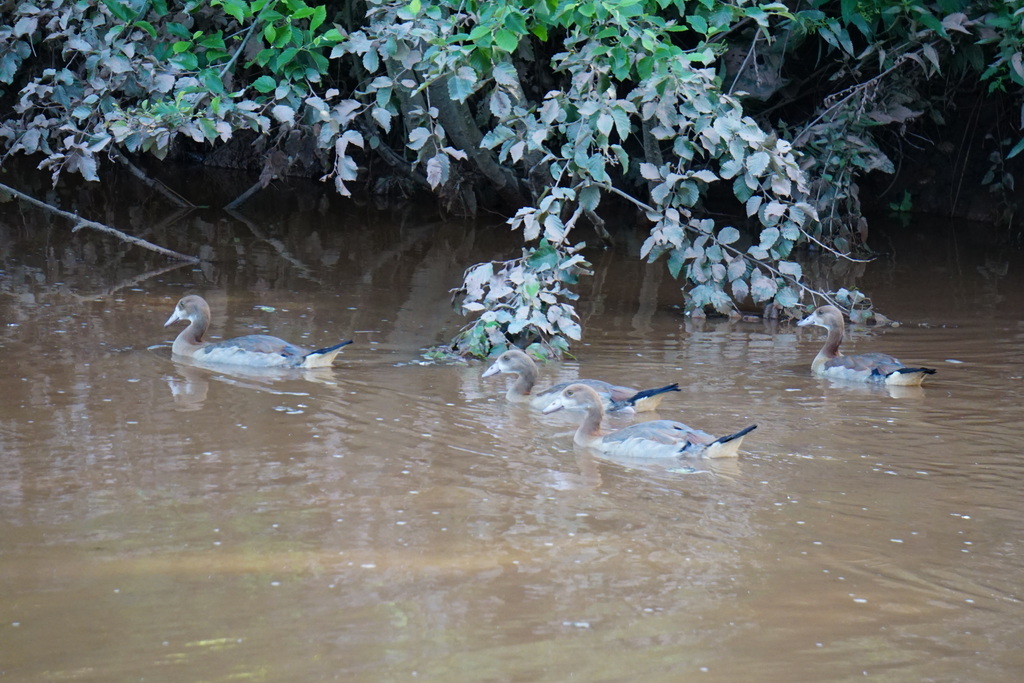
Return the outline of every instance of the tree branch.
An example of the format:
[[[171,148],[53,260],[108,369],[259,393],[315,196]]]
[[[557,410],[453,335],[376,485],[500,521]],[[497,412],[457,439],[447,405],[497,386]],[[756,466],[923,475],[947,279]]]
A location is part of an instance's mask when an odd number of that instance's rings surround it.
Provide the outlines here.
[[[157,245],[140,238],[134,237],[104,224],[85,219],[71,212],[65,211],[27,195],[4,184],[0,183],[0,191],[8,193],[15,197],[32,205],[58,215],[73,222],[72,233],[84,228],[89,228],[113,235],[124,241],[178,260],[194,263],[200,263],[201,259],[183,254]]]
[[[806,125],[803,129],[791,142],[794,147],[800,146],[802,141],[812,128],[834,110],[839,107],[859,92],[871,86],[900,67],[909,60],[919,58],[922,51],[918,50],[912,53],[905,53],[889,68],[864,82],[856,84],[832,96],[828,99],[838,98],[831,105],[825,109],[814,119]]]
[[[147,186],[163,195],[170,201],[177,206],[184,208],[196,208],[194,204],[185,199],[175,192],[162,182],[147,175],[130,161],[120,150],[116,145],[111,145],[111,156],[120,163],[133,175],[140,180]]]
[[[483,136],[472,117],[468,107],[452,100],[448,93],[448,79],[444,78],[428,84],[427,90],[432,105],[439,110],[439,118],[454,146],[465,152],[478,171],[493,184],[494,189],[506,203],[517,208],[523,205],[526,201],[517,178],[511,171],[497,162],[491,151],[480,146]]]

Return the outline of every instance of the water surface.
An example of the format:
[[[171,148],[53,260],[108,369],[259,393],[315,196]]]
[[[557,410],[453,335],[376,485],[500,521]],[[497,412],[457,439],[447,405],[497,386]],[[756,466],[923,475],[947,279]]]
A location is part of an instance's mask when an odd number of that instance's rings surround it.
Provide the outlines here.
[[[448,292],[472,263],[516,254],[516,239],[497,225],[468,225],[431,218],[429,210],[385,211],[285,197],[237,217],[207,211],[163,223],[147,211],[114,208],[101,217],[177,250],[203,253],[211,264],[170,268],[167,261],[5,204],[0,228],[0,674],[12,680],[679,681],[1014,680],[1024,668],[1022,398],[1024,379],[1024,284],[1022,255],[904,229],[882,245],[896,255],[850,271],[820,271],[863,287],[898,328],[851,328],[850,350],[883,350],[939,371],[922,391],[831,384],[808,374],[823,332],[761,322],[691,321],[680,315],[677,287],[663,268],[623,258],[643,237],[625,236],[617,252],[591,252],[600,273],[580,286],[585,339],[574,360],[541,368],[545,383],[587,376],[645,387],[678,381],[684,390],[665,399],[659,415],[723,434],[756,422],[739,461],[636,469],[572,447],[573,415],[539,416],[503,401],[506,377],[480,379],[483,364],[425,365],[421,350],[450,338],[464,321],[451,311]],[[215,337],[265,331],[311,347],[353,338],[333,370],[271,374],[197,368],[172,361],[164,321],[184,293],[201,293],[213,307]]]

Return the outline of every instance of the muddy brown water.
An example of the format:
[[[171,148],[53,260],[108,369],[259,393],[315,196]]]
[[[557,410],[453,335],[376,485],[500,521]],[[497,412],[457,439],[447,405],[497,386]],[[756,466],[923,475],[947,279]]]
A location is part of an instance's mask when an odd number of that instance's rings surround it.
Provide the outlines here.
[[[619,254],[591,253],[602,272],[579,287],[585,335],[576,360],[542,368],[545,382],[589,376],[649,387],[677,380],[684,390],[663,402],[660,414],[721,434],[756,422],[738,461],[640,468],[599,459],[572,446],[573,416],[538,416],[503,401],[506,377],[480,379],[483,365],[425,365],[420,350],[450,337],[463,321],[451,312],[448,291],[471,263],[514,253],[518,236],[494,238],[503,228],[432,220],[427,213],[268,208],[243,222],[227,216],[184,217],[170,231],[135,216],[136,232],[184,251],[204,251],[214,265],[176,267],[95,234],[77,233],[8,204],[0,218],[0,676],[9,680],[524,681],[1010,681],[1024,672],[1022,395],[1024,386],[1024,261],[1019,252],[976,247],[920,225],[898,231],[884,246],[895,254],[838,276],[864,287],[899,328],[852,328],[849,349],[884,351],[939,370],[924,389],[896,391],[818,381],[808,374],[822,331],[756,322],[688,321],[679,314],[677,289],[663,268],[622,258],[643,236],[625,238]],[[172,361],[168,344],[178,330],[161,327],[177,299],[189,291],[204,295],[213,307],[215,337],[265,331],[311,347],[354,338],[332,370],[275,375],[197,368]]]

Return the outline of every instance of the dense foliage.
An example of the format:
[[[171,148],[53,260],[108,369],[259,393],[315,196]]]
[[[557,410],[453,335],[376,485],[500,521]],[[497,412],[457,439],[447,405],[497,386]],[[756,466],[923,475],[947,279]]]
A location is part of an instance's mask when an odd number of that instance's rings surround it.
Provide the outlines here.
[[[457,352],[484,356],[513,343],[534,343],[560,354],[580,335],[570,286],[590,267],[581,254],[584,237],[608,238],[601,212],[613,202],[636,207],[651,229],[639,257],[664,262],[683,283],[687,311],[731,313],[752,304],[770,315],[788,314],[825,299],[865,318],[871,309],[863,295],[808,282],[794,252],[802,245],[853,260],[867,230],[859,207],[858,182],[867,172],[894,170],[887,140],[903,135],[909,123],[926,117],[938,123],[956,83],[967,83],[1019,108],[1023,83],[1024,0],[951,0],[758,2],[751,0],[520,0],[516,2],[389,0],[308,4],[303,0],[104,0],[100,3],[40,1],[9,4],[0,27],[0,87],[9,112],[0,122],[3,159],[17,153],[37,155],[56,183],[66,171],[97,181],[102,159],[210,149],[248,135],[260,157],[264,185],[277,175],[314,168],[344,196],[357,181],[376,191],[431,190],[448,211],[473,215],[482,204],[505,207],[524,239],[523,255],[510,261],[471,265],[456,295],[464,312],[478,314],[454,342]],[[1005,198],[1015,182],[1005,163],[1023,149],[1019,129],[1000,135],[984,181]],[[731,201],[748,220],[733,226],[711,218],[703,206]]]

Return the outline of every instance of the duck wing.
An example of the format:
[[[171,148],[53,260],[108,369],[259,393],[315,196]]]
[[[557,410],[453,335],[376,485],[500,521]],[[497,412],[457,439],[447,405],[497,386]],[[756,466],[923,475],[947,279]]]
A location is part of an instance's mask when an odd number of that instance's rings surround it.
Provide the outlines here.
[[[825,365],[826,369],[836,368],[858,372],[863,372],[887,375],[904,367],[900,361],[891,355],[880,353],[866,353],[851,355],[841,356],[828,360]]]
[[[208,362],[238,364],[267,367],[274,366],[286,366],[299,364],[310,351],[270,335],[247,335],[231,339],[208,344],[195,354],[193,358]]]

